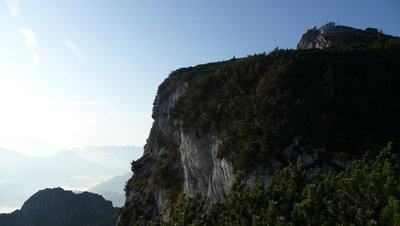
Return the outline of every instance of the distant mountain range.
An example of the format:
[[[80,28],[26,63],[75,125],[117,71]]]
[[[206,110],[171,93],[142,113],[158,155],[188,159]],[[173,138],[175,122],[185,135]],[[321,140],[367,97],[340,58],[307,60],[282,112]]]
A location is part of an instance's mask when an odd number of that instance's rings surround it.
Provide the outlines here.
[[[52,189],[45,189],[36,193],[26,201],[20,210],[17,210],[9,214],[0,214],[0,226],[32,226],[36,225],[45,226],[85,226],[89,225],[98,226],[108,226],[115,225],[117,220],[117,215],[118,209],[113,207],[111,202],[106,200],[99,195],[87,192],[76,194],[71,191],[66,191],[61,188],[54,188]]]
[[[75,153],[79,156],[83,158],[100,164],[107,167],[112,170],[115,171],[115,175],[120,175],[131,171],[131,167],[130,162],[137,159],[141,157],[143,153],[143,147],[127,146],[107,146],[101,147],[92,146],[88,147],[68,150]]]
[[[112,201],[113,205],[117,207],[121,207],[124,205],[125,199],[125,194],[124,190],[125,184],[130,178],[132,175],[132,173],[126,173],[126,174],[114,177],[102,183],[89,188],[88,191],[91,192],[102,195],[106,200],[108,200]]]
[[[83,191],[107,181],[114,177],[126,174],[130,171],[130,162],[142,154],[142,148],[131,146],[118,147],[90,147],[59,152],[49,157],[32,157],[16,152],[4,149],[0,149],[0,212],[8,212],[13,209],[19,208],[28,197],[39,190],[50,187],[60,187],[73,190]],[[124,199],[123,190],[125,183],[124,179],[129,177],[117,177],[118,179],[113,180],[114,186],[108,186],[108,189],[96,189],[101,194],[113,201],[115,206],[121,206],[121,198]]]

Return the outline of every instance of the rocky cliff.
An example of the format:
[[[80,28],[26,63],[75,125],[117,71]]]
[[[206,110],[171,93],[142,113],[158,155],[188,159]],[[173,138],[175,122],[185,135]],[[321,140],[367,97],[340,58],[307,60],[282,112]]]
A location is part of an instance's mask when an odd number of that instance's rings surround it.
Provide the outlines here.
[[[187,82],[177,82],[176,87],[171,87],[170,92],[157,95],[154,105],[154,110],[155,120],[144,150],[144,156],[136,162],[132,162],[132,168],[135,176],[128,182],[131,186],[127,188],[127,199],[125,207],[130,209],[142,205],[139,212],[147,218],[151,218],[160,213],[167,215],[169,205],[172,205],[175,200],[177,195],[182,192],[189,195],[199,192],[207,197],[207,202],[211,203],[224,198],[228,191],[230,183],[233,178],[233,169],[232,164],[229,160],[217,158],[217,151],[221,142],[215,133],[211,133],[204,136],[199,136],[194,128],[187,132],[181,128],[178,121],[172,118],[170,113],[173,106],[176,101],[182,94],[187,86]]]
[[[315,48],[320,49],[332,47],[341,48],[345,48],[355,44],[370,43],[376,40],[389,39],[394,37],[386,35],[374,28],[368,28],[364,30],[354,28],[347,26],[342,26],[336,25],[332,22],[330,22],[320,28],[313,27],[307,30],[302,36],[297,46],[297,49],[306,49]]]
[[[385,109],[400,109],[397,99],[400,95],[400,91],[395,85],[400,77],[397,62],[400,52],[398,43],[384,43],[380,47],[365,46],[361,48],[336,52],[324,50],[297,51],[293,50],[276,50],[269,54],[260,54],[244,58],[180,69],[172,73],[159,87],[153,109],[154,122],[141,159],[132,162],[133,177],[128,181],[125,189],[127,200],[120,213],[119,225],[130,225],[152,219],[159,216],[167,220],[171,209],[183,195],[190,196],[199,193],[206,198],[206,205],[225,199],[235,177],[240,173],[246,185],[258,182],[267,183],[269,177],[289,163],[300,159],[304,166],[312,170],[319,168],[326,172],[333,169],[343,168],[367,150],[372,150],[389,140],[399,140],[400,136],[396,126],[400,120],[396,110],[385,111]]]
[[[71,191],[66,191],[61,188],[56,188],[52,189],[45,189],[36,193],[27,200],[20,209],[8,214],[0,214],[0,226],[33,226],[37,225],[44,226],[68,226],[72,225],[79,226],[95,225],[102,226],[108,226],[115,225],[117,218],[117,208],[113,208],[111,201],[107,201],[99,195],[87,192],[75,194]]]

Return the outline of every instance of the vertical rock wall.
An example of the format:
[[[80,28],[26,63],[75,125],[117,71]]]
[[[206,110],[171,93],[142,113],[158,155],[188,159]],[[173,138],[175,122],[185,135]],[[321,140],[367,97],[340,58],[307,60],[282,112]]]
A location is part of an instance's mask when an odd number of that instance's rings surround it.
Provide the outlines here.
[[[139,212],[146,218],[150,218],[160,213],[168,216],[168,207],[173,198],[171,188],[167,187],[158,180],[157,173],[161,167],[166,167],[167,173],[171,176],[183,179],[178,181],[182,184],[176,185],[175,189],[180,187],[182,192],[190,196],[199,193],[207,197],[207,203],[212,203],[218,200],[223,200],[227,195],[231,182],[234,177],[233,167],[231,161],[224,159],[218,159],[217,154],[218,148],[221,143],[216,134],[214,133],[199,137],[194,128],[185,133],[180,127],[179,122],[171,117],[170,112],[175,102],[184,91],[188,84],[183,82],[178,84],[172,92],[165,96],[159,93],[154,103],[154,122],[144,150],[144,155],[140,160],[133,162],[132,167],[134,174],[129,182],[132,186],[127,185],[127,200],[124,208],[130,212],[135,208],[139,208]],[[172,164],[168,163],[170,157],[173,151],[174,147],[179,151],[179,161]],[[144,184],[144,186],[138,186],[139,183]]]

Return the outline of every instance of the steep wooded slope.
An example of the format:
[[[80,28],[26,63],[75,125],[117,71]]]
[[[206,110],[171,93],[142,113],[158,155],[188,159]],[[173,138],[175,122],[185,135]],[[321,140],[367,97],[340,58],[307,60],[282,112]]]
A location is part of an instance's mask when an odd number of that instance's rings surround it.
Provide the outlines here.
[[[127,201],[121,212],[120,225],[129,225],[142,220],[151,219],[161,213],[166,220],[181,194],[193,195],[199,193],[206,197],[206,205],[225,199],[235,175],[242,171],[244,184],[252,184],[260,180],[264,184],[278,170],[299,158],[305,168],[314,169],[319,166],[324,172],[345,167],[368,150],[377,151],[389,141],[400,142],[400,73],[400,49],[397,38],[389,41],[378,40],[370,44],[343,49],[305,50],[276,50],[268,54],[260,54],[244,58],[180,69],[174,72],[160,85],[154,105],[153,114],[154,122],[142,158],[132,163],[134,175],[128,182],[126,188]]]

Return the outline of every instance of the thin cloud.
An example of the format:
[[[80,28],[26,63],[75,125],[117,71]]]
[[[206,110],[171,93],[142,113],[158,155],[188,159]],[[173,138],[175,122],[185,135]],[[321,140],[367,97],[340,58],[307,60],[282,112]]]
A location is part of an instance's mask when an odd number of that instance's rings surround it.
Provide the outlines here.
[[[17,0],[5,0],[6,3],[12,16],[17,17],[18,17],[19,1]]]
[[[118,116],[123,115],[134,114],[134,112],[124,111],[112,111],[108,112],[103,112],[89,113],[86,115],[91,116]]]
[[[81,60],[83,59],[83,57],[81,53],[74,43],[71,41],[67,39],[64,42],[64,43],[71,52]]]
[[[101,105],[109,103],[106,101],[82,101],[66,100],[62,100],[64,101],[60,101],[56,102],[56,104],[63,105],[80,106],[97,105]]]
[[[34,62],[31,67],[31,70],[34,70],[38,68],[40,61],[40,56],[35,48],[39,43],[35,37],[34,33],[30,30],[25,28],[19,28],[20,31],[23,36],[24,36],[25,40],[25,44],[32,54],[34,58]]]

